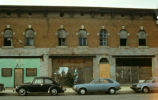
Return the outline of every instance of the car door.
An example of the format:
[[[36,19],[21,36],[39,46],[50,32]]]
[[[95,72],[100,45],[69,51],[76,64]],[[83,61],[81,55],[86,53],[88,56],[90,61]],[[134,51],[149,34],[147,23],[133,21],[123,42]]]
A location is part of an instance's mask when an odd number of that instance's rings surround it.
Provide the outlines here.
[[[100,88],[101,86],[100,91],[107,91],[110,85],[110,82],[109,81],[105,79],[101,79],[100,84]]]
[[[29,92],[42,92],[43,88],[42,85],[43,87],[43,79],[39,78],[35,79],[34,80],[32,83],[32,85],[31,85],[29,90],[31,91]]]
[[[43,90],[43,92],[48,92],[49,87],[52,86],[52,85],[54,81],[50,79],[44,79]]]
[[[101,91],[102,91],[102,84],[103,84],[101,79],[99,79],[97,80],[96,81],[93,85],[93,88],[92,88],[94,92]]]
[[[96,79],[94,80],[86,86],[89,92],[91,92],[100,91],[98,89],[100,81],[100,79]]]

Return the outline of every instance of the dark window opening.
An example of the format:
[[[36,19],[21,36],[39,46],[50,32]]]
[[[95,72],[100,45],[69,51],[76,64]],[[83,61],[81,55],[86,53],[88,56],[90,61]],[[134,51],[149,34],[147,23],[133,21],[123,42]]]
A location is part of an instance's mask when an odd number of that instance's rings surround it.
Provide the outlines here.
[[[79,14],[82,16],[84,16],[84,13]]]
[[[107,39],[105,38],[100,38],[100,46],[107,46]]]
[[[37,76],[37,68],[26,68],[26,76]]]
[[[26,41],[25,46],[34,46],[34,39],[32,38],[26,38]]]
[[[120,46],[126,46],[127,44],[127,39],[120,39]]]
[[[79,38],[79,46],[87,46],[87,38]]]
[[[58,46],[65,46],[66,44],[66,39],[64,38],[58,38]]]
[[[7,12],[7,15],[10,16],[11,14],[11,12]]]
[[[12,75],[12,68],[2,68],[1,72],[2,70],[2,76],[7,77],[13,76]]]
[[[100,63],[109,63],[108,59],[106,58],[102,58],[100,61]]]
[[[146,46],[146,39],[139,39],[139,46]]]
[[[25,46],[34,46],[34,30],[32,29],[27,29],[25,33]]]
[[[64,13],[62,12],[60,12],[60,17],[64,17]]]
[[[4,46],[11,46],[13,44],[11,42],[11,38],[4,38]]]
[[[152,66],[152,59],[150,58],[117,58],[116,61],[116,65],[119,66]]]
[[[28,12],[28,15],[31,16],[32,14],[32,12]]]

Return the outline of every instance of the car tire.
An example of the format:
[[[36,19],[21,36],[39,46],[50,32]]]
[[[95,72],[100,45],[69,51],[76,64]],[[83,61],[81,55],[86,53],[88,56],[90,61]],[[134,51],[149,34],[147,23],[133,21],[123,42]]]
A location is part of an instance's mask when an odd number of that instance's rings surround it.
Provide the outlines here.
[[[27,94],[27,93],[26,89],[22,88],[20,88],[18,92],[19,95],[22,96],[26,96]]]
[[[80,90],[79,88],[78,94],[83,95],[84,95],[88,92],[87,91],[85,88],[81,88]]]
[[[52,88],[50,91],[50,95],[54,96],[58,95],[58,90],[56,88]]]
[[[108,92],[110,93],[108,94],[116,94],[116,89],[114,88],[110,88]]]
[[[150,91],[151,90],[147,87],[143,87],[142,92],[145,93],[149,93]]]

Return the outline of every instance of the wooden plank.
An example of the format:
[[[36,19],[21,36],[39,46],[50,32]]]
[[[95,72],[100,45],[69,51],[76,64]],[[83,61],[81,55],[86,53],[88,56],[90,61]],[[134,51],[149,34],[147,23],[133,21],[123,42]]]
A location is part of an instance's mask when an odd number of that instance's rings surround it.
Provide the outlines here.
[[[110,78],[110,64],[100,64],[100,78]]]

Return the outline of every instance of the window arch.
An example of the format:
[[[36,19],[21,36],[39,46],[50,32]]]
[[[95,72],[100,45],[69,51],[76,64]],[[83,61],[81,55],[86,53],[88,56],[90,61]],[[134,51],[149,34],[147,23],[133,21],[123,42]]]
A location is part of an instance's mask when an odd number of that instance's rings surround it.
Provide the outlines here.
[[[147,34],[144,29],[145,28],[141,27],[138,33],[139,45],[140,46],[146,46],[146,38]]]
[[[100,46],[107,46],[108,37],[108,33],[105,29],[101,29],[99,34],[100,42]]]
[[[101,64],[102,63],[108,64],[109,62],[107,58],[104,58],[100,59],[99,63]]]
[[[32,28],[28,28],[27,30],[26,28],[25,35],[25,46],[34,46],[34,40],[35,32]]]
[[[129,33],[126,31],[125,26],[122,26],[122,28],[119,33],[120,35],[120,46],[127,46],[127,41]]]
[[[3,45],[6,46],[12,46],[13,45],[12,41],[13,43],[13,32],[11,28],[9,27],[10,28],[6,28],[4,31],[3,37],[4,39]]]
[[[60,28],[57,33],[58,37],[58,46],[65,46],[66,44],[66,39],[67,33],[65,29],[64,28]]]

